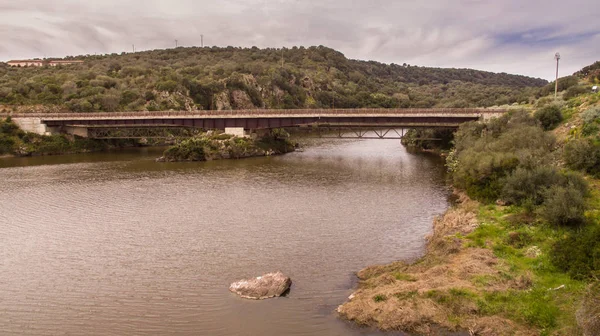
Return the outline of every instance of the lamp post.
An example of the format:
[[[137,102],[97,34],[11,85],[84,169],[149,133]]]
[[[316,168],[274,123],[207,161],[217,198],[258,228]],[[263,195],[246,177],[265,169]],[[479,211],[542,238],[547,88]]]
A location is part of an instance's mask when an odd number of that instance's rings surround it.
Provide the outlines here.
[[[555,99],[557,98],[558,86],[558,81],[559,67],[559,63],[560,57],[561,59],[560,53],[557,52],[555,55],[556,63],[556,72],[555,89]]]

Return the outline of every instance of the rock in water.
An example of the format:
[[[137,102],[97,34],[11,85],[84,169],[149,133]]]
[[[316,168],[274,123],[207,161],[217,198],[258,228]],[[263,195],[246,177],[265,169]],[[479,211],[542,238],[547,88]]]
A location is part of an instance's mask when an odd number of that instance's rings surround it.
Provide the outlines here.
[[[242,280],[231,284],[229,290],[239,295],[243,298],[259,300],[282,296],[290,287],[292,282],[291,279],[280,272],[275,273],[269,273],[253,279]]]

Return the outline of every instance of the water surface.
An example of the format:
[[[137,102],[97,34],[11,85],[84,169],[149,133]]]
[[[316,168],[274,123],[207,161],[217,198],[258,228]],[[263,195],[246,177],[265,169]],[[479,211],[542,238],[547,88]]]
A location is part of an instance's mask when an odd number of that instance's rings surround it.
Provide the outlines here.
[[[85,334],[94,335],[372,335],[375,331],[358,328],[336,318],[335,308],[345,301],[355,283],[354,273],[367,265],[417,257],[423,253],[425,236],[431,229],[432,218],[446,209],[448,191],[444,184],[444,168],[438,158],[407,153],[397,140],[344,141],[338,140],[309,147],[303,152],[277,157],[197,163],[157,163],[153,161],[161,151],[148,149],[96,154],[0,160],[0,334],[53,335]],[[227,290],[230,282],[280,269],[293,279],[293,288],[287,297],[257,302],[238,298]]]

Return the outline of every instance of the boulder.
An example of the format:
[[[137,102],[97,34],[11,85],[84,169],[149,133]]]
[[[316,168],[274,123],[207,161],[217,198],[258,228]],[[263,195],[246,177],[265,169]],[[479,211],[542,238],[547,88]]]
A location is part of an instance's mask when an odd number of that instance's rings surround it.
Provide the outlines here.
[[[229,290],[239,295],[243,298],[259,300],[282,296],[290,287],[292,282],[291,279],[280,272],[276,272],[274,273],[269,273],[252,279],[242,280],[235,282],[230,285]]]

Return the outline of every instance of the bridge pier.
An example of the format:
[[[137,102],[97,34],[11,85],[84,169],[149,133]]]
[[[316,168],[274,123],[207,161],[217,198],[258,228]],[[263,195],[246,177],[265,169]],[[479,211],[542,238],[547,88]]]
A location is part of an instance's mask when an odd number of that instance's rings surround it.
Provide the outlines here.
[[[62,128],[62,129],[65,133],[85,138],[88,138],[89,136],[88,128],[86,127],[80,127],[66,126]]]
[[[225,127],[224,133],[227,134],[239,137],[248,137],[248,135],[244,128],[242,127]]]

